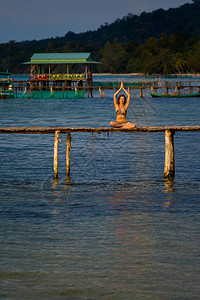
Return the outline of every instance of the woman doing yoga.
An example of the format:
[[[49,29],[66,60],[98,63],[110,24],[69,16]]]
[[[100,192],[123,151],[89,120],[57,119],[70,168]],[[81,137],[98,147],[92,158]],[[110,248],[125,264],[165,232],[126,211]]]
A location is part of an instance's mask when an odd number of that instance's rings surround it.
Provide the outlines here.
[[[115,128],[132,129],[136,127],[136,124],[128,122],[127,123],[126,116],[128,107],[130,103],[130,95],[125,89],[122,81],[120,88],[114,95],[114,105],[116,112],[117,116],[116,121],[112,121],[111,120],[110,125]],[[127,101],[125,95],[122,94],[120,95],[119,96],[117,101],[117,97],[118,93],[122,90],[123,90],[127,96]]]

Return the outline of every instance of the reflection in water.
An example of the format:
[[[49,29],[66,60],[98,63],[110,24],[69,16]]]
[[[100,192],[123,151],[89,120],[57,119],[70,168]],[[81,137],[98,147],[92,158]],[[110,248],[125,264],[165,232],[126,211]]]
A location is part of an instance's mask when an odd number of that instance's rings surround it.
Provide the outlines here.
[[[175,185],[174,179],[172,178],[168,178],[170,179],[166,179],[164,180],[165,188],[164,192],[167,193],[171,193],[175,192],[174,183]]]
[[[64,198],[65,198],[69,195],[70,185],[71,183],[70,178],[68,175],[65,180],[60,181],[57,179],[53,179],[53,182],[51,187],[53,190],[53,195],[55,200],[54,203],[58,203],[58,202],[62,201],[64,195],[65,196]]]
[[[177,200],[175,195],[174,194],[176,190],[174,187],[174,185],[175,183],[173,178],[168,178],[170,179],[165,179],[164,184],[165,186],[164,191],[168,196],[166,201],[164,202],[163,207],[166,208],[172,207],[174,204],[178,202],[178,200]]]
[[[53,190],[54,189],[57,187],[58,183],[59,182],[57,178],[54,178],[52,186]]]
[[[52,205],[65,202],[66,204],[66,200],[68,201],[67,203],[69,203],[70,195],[71,194],[70,189],[71,182],[69,176],[66,176],[65,180],[59,181],[59,179],[53,179],[52,182],[51,188],[52,192],[52,196],[53,202],[51,200],[51,205]],[[55,208],[51,211],[52,213],[53,214],[58,214],[59,212],[58,208],[57,208],[53,207]]]
[[[49,179],[44,180],[41,184],[41,200],[43,200],[46,204],[51,206],[55,205],[59,203],[65,203],[69,200],[71,191],[70,190],[71,186],[71,182],[69,177],[67,177],[62,180],[49,178]]]

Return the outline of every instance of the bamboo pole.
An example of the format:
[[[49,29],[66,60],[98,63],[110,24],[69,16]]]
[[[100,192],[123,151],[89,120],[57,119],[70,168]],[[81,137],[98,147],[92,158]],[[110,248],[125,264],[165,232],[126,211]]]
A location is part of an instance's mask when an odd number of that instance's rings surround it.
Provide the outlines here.
[[[67,142],[66,157],[66,175],[69,176],[70,174],[70,158],[71,142],[71,133],[69,132],[67,132]]]
[[[174,133],[176,133],[172,130],[165,130],[165,159],[164,174],[164,178],[173,177],[175,176],[175,164],[174,147]]]
[[[60,132],[61,131],[57,130],[55,132],[54,147],[54,178],[57,178],[58,176],[58,151]]]

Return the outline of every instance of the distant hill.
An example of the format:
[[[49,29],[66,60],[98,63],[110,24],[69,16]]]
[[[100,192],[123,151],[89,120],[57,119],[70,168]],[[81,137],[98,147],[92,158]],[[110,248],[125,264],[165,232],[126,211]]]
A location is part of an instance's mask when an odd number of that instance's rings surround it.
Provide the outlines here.
[[[68,32],[62,37],[51,38],[40,40],[25,41],[17,43],[13,40],[8,43],[0,44],[0,71],[9,71],[13,73],[20,73],[29,72],[26,66],[21,63],[28,61],[34,52],[91,52],[93,59],[103,62],[94,71],[119,73],[128,72],[133,73],[137,72],[152,73],[166,73],[200,72],[200,0],[194,0],[191,4],[185,4],[177,8],[171,8],[167,10],[161,9],[156,10],[150,13],[143,12],[139,16],[130,14],[121,19],[116,20],[110,24],[106,23],[95,30],[77,34],[73,32]]]
[[[21,45],[31,44],[35,46],[44,47],[50,42],[55,42],[62,46],[68,42],[72,42],[77,41],[85,44],[92,43],[97,43],[103,45],[105,44],[107,40],[112,40],[116,37],[119,42],[129,42],[133,40],[136,42],[141,43],[145,42],[150,37],[158,37],[163,32],[167,34],[168,36],[175,32],[182,32],[186,34],[193,34],[200,35],[200,0],[193,0],[193,4],[185,4],[177,8],[171,8],[167,10],[161,9],[156,10],[150,13],[143,12],[139,16],[131,14],[131,13],[121,19],[116,19],[113,23],[100,26],[97,30],[76,34],[70,31],[65,36],[48,39],[44,39],[39,41],[29,41],[21,42]]]

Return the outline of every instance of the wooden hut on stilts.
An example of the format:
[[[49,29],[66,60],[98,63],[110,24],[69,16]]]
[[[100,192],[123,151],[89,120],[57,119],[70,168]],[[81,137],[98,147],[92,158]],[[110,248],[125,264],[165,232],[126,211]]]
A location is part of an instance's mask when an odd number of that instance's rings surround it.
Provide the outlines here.
[[[29,60],[31,61],[23,63],[30,66],[30,85],[27,90],[32,97],[40,98],[40,97],[45,98],[83,98],[85,95],[85,91],[89,92],[87,97],[92,96],[92,85],[93,79],[92,75],[93,71],[93,66],[100,63],[93,60],[90,53],[35,53]]]

